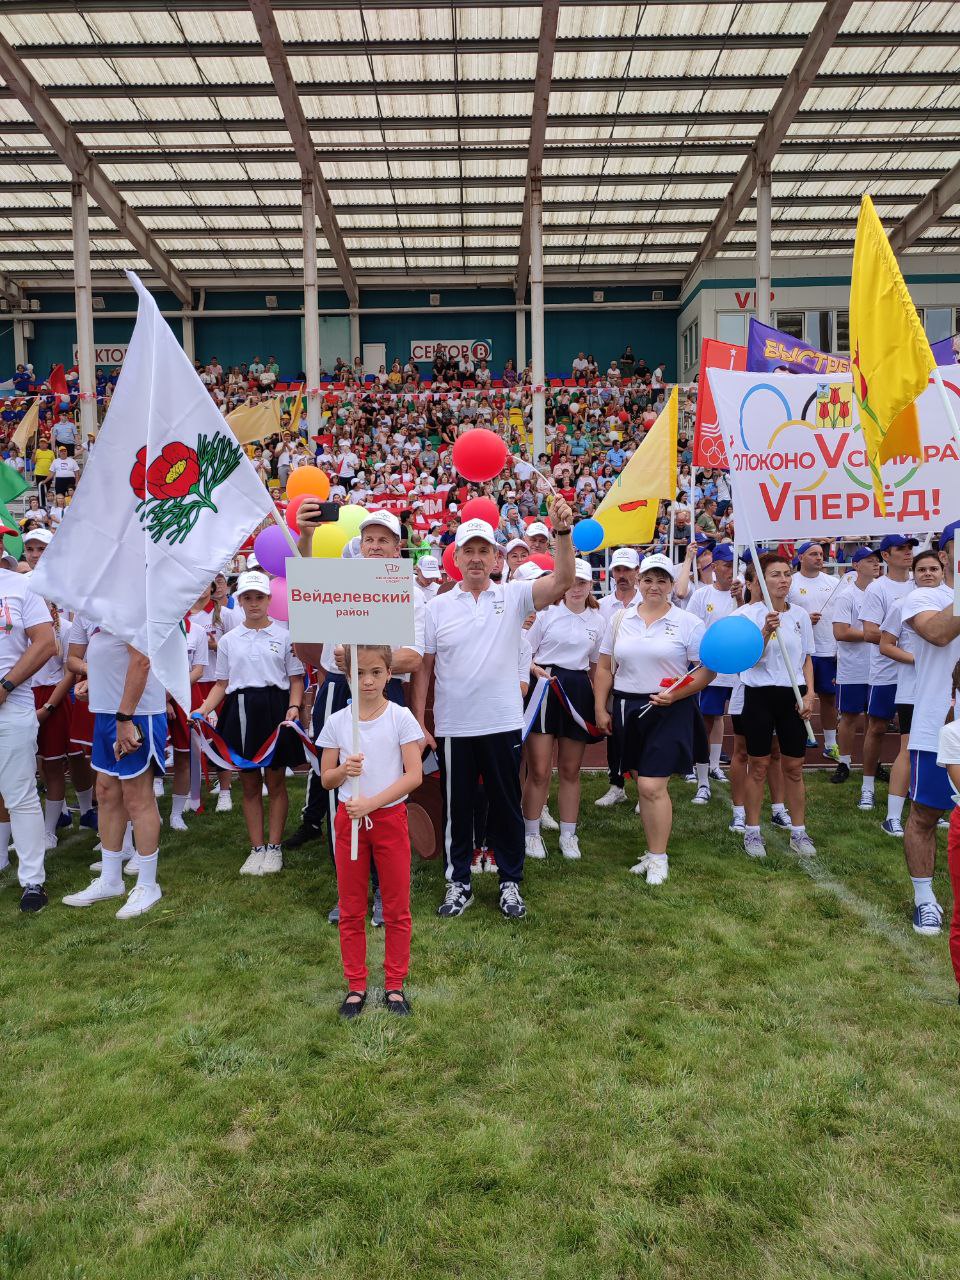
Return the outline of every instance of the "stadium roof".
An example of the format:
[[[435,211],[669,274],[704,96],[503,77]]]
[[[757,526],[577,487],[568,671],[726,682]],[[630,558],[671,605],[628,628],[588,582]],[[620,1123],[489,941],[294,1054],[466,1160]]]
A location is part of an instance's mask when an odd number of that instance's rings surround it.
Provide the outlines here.
[[[305,174],[318,192],[321,285],[352,276],[357,283],[514,282],[527,280],[520,250],[529,172],[543,170],[545,281],[679,280],[704,256],[754,257],[754,173],[767,148],[772,172],[774,253],[848,255],[861,193],[869,190],[899,249],[960,251],[960,161],[960,3],[648,3],[500,0],[339,3],[325,0],[3,0],[0,23],[0,273],[26,288],[72,283],[71,182],[82,172],[90,184],[93,279],[102,283],[126,266],[181,286],[299,283],[302,274],[301,187]]]

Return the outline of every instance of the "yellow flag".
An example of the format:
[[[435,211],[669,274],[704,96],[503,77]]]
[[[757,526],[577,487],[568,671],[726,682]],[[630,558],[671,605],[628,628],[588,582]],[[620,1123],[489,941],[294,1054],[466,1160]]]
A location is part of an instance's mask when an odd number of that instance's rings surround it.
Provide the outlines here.
[[[262,439],[281,430],[280,398],[273,398],[256,405],[242,404],[226,416],[226,420],[240,444],[245,444]]]
[[[881,464],[899,456],[922,458],[919,424],[914,402],[928,384],[928,379],[936,364],[930,345],[896,260],[869,195],[863,196],[857,227],[850,294],[849,325],[854,392],[860,408],[860,419],[877,505],[885,513]]]
[[[303,401],[303,388],[298,386],[296,397],[290,410],[290,430],[295,433],[299,432]]]
[[[675,385],[667,403],[654,424],[596,511],[595,516],[605,530],[604,546],[644,544],[653,541],[660,499],[674,499],[676,494],[677,476],[678,391]]]
[[[16,428],[10,443],[16,445],[22,452],[26,445],[34,436],[38,430],[39,418],[39,397],[36,397]]]

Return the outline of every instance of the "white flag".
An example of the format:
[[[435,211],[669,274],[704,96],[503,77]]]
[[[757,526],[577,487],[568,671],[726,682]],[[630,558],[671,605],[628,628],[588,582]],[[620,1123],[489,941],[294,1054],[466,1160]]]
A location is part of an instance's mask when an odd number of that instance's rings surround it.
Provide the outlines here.
[[[149,657],[157,678],[188,713],[190,693],[182,618],[252,530],[274,511],[268,493],[145,287],[132,272],[126,273],[139,296],[138,317],[112,401],[73,500],[32,578],[33,590],[80,613]]]

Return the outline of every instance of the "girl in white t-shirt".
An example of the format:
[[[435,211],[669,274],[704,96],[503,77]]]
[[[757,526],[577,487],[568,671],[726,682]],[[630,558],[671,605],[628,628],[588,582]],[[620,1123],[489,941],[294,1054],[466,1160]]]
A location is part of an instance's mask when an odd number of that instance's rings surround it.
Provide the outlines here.
[[[339,930],[342,960],[348,991],[340,1007],[340,1016],[350,1019],[361,1014],[367,995],[366,936],[365,928],[371,856],[378,872],[385,928],[385,994],[388,1011],[402,1016],[411,1012],[402,986],[409,969],[411,930],[410,893],[411,858],[405,799],[422,781],[420,742],[424,734],[410,711],[388,700],[384,692],[393,671],[391,646],[357,646],[360,752],[354,752],[352,706],[329,715],[316,742],[321,749],[321,780],[326,790],[341,789],[334,825],[339,902]],[[358,858],[351,859],[352,821],[358,821]],[[359,778],[359,795],[354,796],[352,781]]]

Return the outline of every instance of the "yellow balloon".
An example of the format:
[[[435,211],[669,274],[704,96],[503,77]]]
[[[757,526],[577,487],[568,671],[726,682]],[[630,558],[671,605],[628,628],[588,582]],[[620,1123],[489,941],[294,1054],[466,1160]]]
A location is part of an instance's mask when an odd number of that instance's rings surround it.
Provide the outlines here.
[[[353,535],[347,528],[338,521],[319,525],[314,532],[312,542],[312,556],[319,558],[339,558],[344,547]]]
[[[337,524],[342,528],[349,530],[349,539],[360,533],[360,523],[368,516],[369,512],[360,505],[345,505],[340,508]]]

